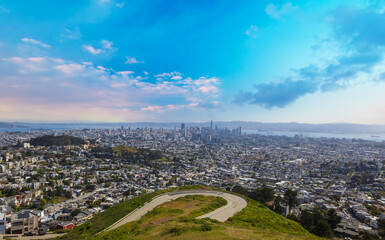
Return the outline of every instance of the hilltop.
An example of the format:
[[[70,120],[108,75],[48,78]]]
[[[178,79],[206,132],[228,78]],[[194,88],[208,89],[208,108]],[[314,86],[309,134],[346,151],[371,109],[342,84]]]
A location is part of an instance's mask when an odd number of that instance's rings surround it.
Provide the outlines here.
[[[186,186],[186,187],[164,190],[152,193],[146,194],[118,204],[93,218],[59,239],[92,239],[96,240],[107,239],[214,239],[301,239],[305,240],[310,239],[321,239],[306,231],[304,228],[297,223],[282,216],[274,212],[259,202],[249,199],[248,206],[224,223],[209,219],[196,219],[196,217],[213,210],[225,204],[220,198],[197,196],[192,198],[191,196],[182,198],[162,204],[146,214],[141,220],[128,223],[113,230],[102,233],[96,236],[97,233],[109,226],[135,209],[142,206],[156,196],[163,193],[177,190],[196,189],[214,189],[210,187],[200,186]]]

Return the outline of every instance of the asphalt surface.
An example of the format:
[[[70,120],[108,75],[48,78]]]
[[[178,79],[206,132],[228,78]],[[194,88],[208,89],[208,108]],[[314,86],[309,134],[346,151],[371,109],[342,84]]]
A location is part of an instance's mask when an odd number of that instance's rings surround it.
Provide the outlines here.
[[[61,209],[67,204],[73,203],[87,198],[93,195],[98,191],[96,189],[95,191],[88,193],[85,194],[73,199],[69,199],[65,201],[57,203],[58,204],[53,204],[53,205],[46,208],[45,207],[45,211],[46,211],[51,214],[54,213],[55,213]]]
[[[176,199],[182,197],[189,195],[199,195],[221,197],[228,201],[226,205],[206,214],[197,218],[207,218],[215,219],[219,221],[224,222],[229,218],[237,213],[247,206],[247,201],[243,198],[239,196],[224,192],[216,191],[195,190],[193,191],[182,191],[172,192],[167,194],[163,194],[153,199],[151,202],[147,203],[142,207],[130,213],[125,217],[109,227],[102,232],[108,231],[119,227],[127,223],[138,220],[148,212],[152,210],[156,207],[168,201],[171,201]]]
[[[4,239],[4,237],[17,240],[29,240],[46,239],[52,239],[66,234],[67,233],[63,233],[61,234],[49,234],[38,236],[25,236],[14,234],[0,235],[0,239]],[[13,236],[12,237],[12,238],[9,237]]]

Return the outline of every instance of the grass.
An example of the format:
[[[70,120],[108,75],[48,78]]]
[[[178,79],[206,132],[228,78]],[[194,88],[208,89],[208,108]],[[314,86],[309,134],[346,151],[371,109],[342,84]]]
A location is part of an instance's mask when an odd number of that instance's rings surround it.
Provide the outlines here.
[[[114,154],[116,154],[120,156],[121,156],[123,152],[136,154],[137,152],[138,154],[138,150],[136,148],[125,146],[116,146],[118,147],[114,147],[113,150]]]
[[[259,229],[263,229],[282,233],[286,233],[298,235],[310,235],[301,225],[296,222],[286,218],[272,211],[268,208],[262,204],[254,200],[250,199],[247,207],[237,214],[229,219],[226,224],[233,226],[237,226],[252,229],[256,228]]]

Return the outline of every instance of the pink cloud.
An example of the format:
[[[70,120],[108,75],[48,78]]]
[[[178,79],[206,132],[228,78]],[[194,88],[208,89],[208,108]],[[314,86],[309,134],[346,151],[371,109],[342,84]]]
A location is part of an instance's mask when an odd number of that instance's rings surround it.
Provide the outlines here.
[[[54,67],[56,69],[66,74],[74,74],[84,70],[85,68],[85,66],[84,65],[76,64],[64,64],[62,65],[58,65]]]
[[[217,101],[220,91],[219,87],[220,81],[216,78],[203,78],[193,79],[189,78],[183,79],[182,74],[178,72],[160,74],[161,80],[156,82],[147,80],[155,77],[148,75],[137,75],[132,71],[119,71],[103,66],[95,66],[91,63],[86,62],[76,63],[59,58],[41,57],[30,57],[24,58],[17,56],[13,57],[0,59],[0,72],[0,109],[5,109],[5,102],[14,101],[15,108],[9,118],[17,119],[18,111],[23,111],[27,106],[37,111],[30,115],[37,119],[42,116],[47,120],[62,117],[61,112],[65,112],[70,120],[83,119],[87,116],[79,114],[74,110],[84,113],[88,112],[96,118],[96,112],[101,113],[102,109],[107,113],[116,114],[120,113],[127,120],[132,120],[130,113],[147,117],[143,119],[150,119],[150,115],[143,114],[158,113],[163,113],[169,111],[178,111],[202,109],[209,103]],[[87,109],[96,107],[100,110],[92,113]],[[158,105],[159,99],[169,104],[162,106]],[[5,117],[6,111],[0,110],[0,115]],[[108,117],[101,114],[99,119],[107,119]],[[185,104],[178,104],[180,98]],[[138,106],[147,106],[139,109]]]

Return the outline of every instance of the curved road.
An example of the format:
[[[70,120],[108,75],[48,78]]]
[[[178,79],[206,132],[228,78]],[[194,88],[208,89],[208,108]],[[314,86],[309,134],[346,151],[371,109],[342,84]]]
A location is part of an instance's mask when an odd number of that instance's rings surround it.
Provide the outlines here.
[[[194,190],[192,191],[179,191],[163,194],[156,197],[150,202],[132,212],[103,231],[102,232],[111,230],[121,226],[129,222],[138,220],[148,212],[152,210],[156,207],[168,201],[175,200],[175,199],[189,195],[199,195],[221,197],[228,201],[226,205],[215,210],[197,218],[206,218],[206,217],[217,220],[223,222],[240,211],[247,206],[247,201],[243,198],[239,196],[225,192],[217,191]]]

